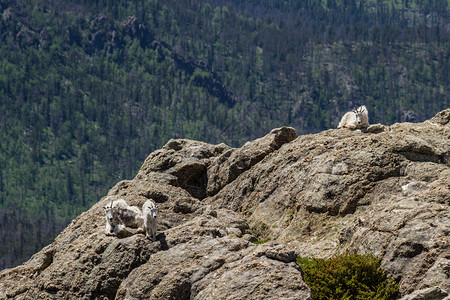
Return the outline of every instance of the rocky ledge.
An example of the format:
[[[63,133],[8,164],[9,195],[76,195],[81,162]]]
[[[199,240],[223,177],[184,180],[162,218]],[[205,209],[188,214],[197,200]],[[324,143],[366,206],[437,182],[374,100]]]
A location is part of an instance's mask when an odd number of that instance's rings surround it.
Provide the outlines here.
[[[223,144],[215,145],[189,140],[171,140],[161,149],[150,154],[134,179],[120,182],[90,209],[75,219],[54,241],[22,265],[0,273],[0,299],[273,299],[311,299],[310,291],[302,278],[302,272],[295,260],[297,256],[328,257],[345,252],[370,253],[382,258],[382,267],[400,283],[400,297],[404,299],[449,299],[450,283],[450,108],[422,123],[401,123],[390,126],[372,125],[365,132],[342,129],[333,129],[312,135],[297,136],[294,129],[286,127],[275,129],[264,137],[247,143],[240,148],[231,148]],[[153,242],[140,233],[123,239],[105,235],[104,207],[108,195],[124,198],[129,204],[140,206],[148,199],[153,199],[160,207],[157,239]],[[271,238],[269,242],[259,245],[250,242]]]

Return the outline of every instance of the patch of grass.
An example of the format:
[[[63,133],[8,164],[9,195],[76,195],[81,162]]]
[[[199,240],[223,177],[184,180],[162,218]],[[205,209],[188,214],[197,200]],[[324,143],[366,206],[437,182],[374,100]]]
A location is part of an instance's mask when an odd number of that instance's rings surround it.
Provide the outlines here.
[[[306,258],[300,257],[299,256],[296,260],[297,264],[303,267],[306,266],[312,266],[317,265],[317,261],[313,259]]]
[[[262,240],[255,241],[254,244],[259,244],[257,245],[262,244],[263,244],[268,242],[272,239],[270,238],[266,238]]]
[[[382,260],[372,255],[346,254],[327,259],[318,259],[298,258],[297,262],[304,271],[304,280],[311,290],[313,300],[328,300],[332,299],[351,300],[357,300],[370,299],[385,300],[394,299],[399,289],[399,284],[392,279],[388,279],[384,270],[380,266]]]

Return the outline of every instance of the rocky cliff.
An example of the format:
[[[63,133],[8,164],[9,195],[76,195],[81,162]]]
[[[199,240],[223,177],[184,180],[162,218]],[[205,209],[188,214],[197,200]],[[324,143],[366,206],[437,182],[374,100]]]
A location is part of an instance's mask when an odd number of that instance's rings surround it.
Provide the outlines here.
[[[230,148],[224,144],[214,145],[188,140],[171,140],[161,149],[150,154],[133,180],[120,182],[103,198],[88,211],[76,218],[54,241],[21,266],[0,272],[0,299],[272,299],[310,299],[310,291],[302,279],[302,271],[295,262],[296,256],[327,257],[344,252],[372,253],[382,258],[382,267],[400,283],[401,298],[406,299],[444,299],[450,290],[450,108],[423,123],[403,123],[390,126],[371,125],[366,132],[333,129],[312,135],[297,136],[294,129],[285,127],[273,130],[264,137],[247,143],[240,148]],[[157,241],[152,242],[139,233],[122,239],[104,234],[105,221],[103,209],[107,195],[125,198],[130,204],[140,206],[148,199],[153,199],[160,207]],[[250,241],[268,238],[272,241],[259,246]]]

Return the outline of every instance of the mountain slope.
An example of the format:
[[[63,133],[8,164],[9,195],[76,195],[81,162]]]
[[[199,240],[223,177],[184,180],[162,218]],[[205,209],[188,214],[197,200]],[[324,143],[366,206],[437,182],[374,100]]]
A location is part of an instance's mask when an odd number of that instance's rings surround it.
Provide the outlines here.
[[[159,148],[171,138],[189,138],[211,143],[224,142],[232,146],[242,145],[245,141],[261,136],[274,127],[292,126],[300,133],[318,132],[336,126],[340,115],[357,104],[366,104],[371,119],[388,125],[398,121],[421,121],[450,106],[449,88],[450,68],[448,1],[306,1],[166,1],[96,1],[0,0],[0,213],[0,237],[4,246],[0,249],[0,268],[16,265],[44,246],[77,215],[89,207],[118,180],[132,177],[149,152]]]
[[[390,126],[372,125],[367,133],[342,129],[329,130],[313,135],[296,136],[294,129],[286,127],[275,129],[265,136],[247,143],[242,148],[230,148],[223,144],[215,145],[185,139],[171,140],[161,149],[150,154],[134,179],[120,182],[90,209],[79,216],[49,246],[44,248],[23,265],[0,272],[0,300],[11,296],[16,299],[47,298],[75,299],[82,297],[104,299],[211,299],[212,295],[221,299],[264,299],[281,296],[287,299],[310,299],[310,292],[302,279],[301,270],[294,262],[297,255],[326,257],[343,252],[372,253],[382,258],[382,265],[391,277],[399,281],[401,296],[436,293],[443,299],[449,291],[448,264],[450,216],[449,161],[450,110],[444,110],[423,124],[400,123]],[[120,238],[106,235],[103,206],[108,203],[109,197],[126,199],[129,204],[140,206],[148,199],[156,201],[160,208],[157,239],[153,243],[141,234]],[[270,237],[272,241],[261,246],[248,242],[256,236],[260,239]],[[215,186],[213,195],[203,198],[211,186]],[[222,174],[230,174],[229,180],[223,180]]]

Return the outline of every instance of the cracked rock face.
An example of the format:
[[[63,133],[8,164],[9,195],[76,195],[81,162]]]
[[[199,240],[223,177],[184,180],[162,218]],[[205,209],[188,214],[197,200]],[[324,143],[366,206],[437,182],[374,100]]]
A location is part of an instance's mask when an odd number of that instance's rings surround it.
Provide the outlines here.
[[[49,245],[36,254],[22,266],[0,272],[0,299],[294,299],[310,299],[310,291],[303,281],[301,269],[294,263],[297,256],[326,257],[345,252],[369,253],[382,257],[382,267],[400,283],[401,298],[417,299],[431,295],[436,299],[444,299],[450,290],[450,208],[450,109],[423,123],[402,123],[389,126],[378,125],[365,133],[344,129],[334,129],[313,135],[297,136],[292,128],[285,127],[273,130],[266,136],[234,149],[223,144],[214,145],[188,140],[171,140],[161,149],[151,153],[133,180],[119,182],[110,192],[89,210],[78,217]],[[103,208],[109,196],[125,199],[129,205],[141,206],[148,199],[153,199],[159,206],[157,239],[154,243],[141,234],[123,238],[105,235],[105,221]],[[260,245],[249,242],[268,238],[272,241]]]
[[[414,290],[437,287],[450,292],[450,208],[450,122],[450,109],[439,113],[432,119],[423,123],[400,123],[367,133],[348,130],[329,130],[318,134],[301,136],[267,156],[252,168],[206,201],[217,208],[228,208],[244,214],[254,232],[287,244],[299,250],[301,256],[326,257],[345,252],[369,253],[382,257],[382,267],[399,282],[402,295],[411,294]]]

